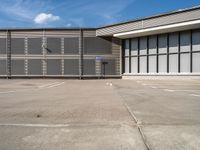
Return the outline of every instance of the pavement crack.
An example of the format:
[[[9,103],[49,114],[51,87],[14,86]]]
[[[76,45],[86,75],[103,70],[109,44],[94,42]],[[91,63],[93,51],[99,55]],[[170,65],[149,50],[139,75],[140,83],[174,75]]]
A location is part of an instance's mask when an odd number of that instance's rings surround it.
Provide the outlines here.
[[[117,89],[119,89],[119,87],[115,85],[112,86],[116,89],[116,93],[121,97],[122,101],[123,104],[129,113],[131,117],[134,121],[136,124],[136,126],[138,130],[144,144],[147,150],[151,150],[151,149],[148,143],[147,144],[147,140],[145,136],[143,131],[142,130],[142,126],[141,128],[142,122],[138,120],[134,113],[132,112],[130,108],[127,104],[126,101],[123,96],[119,93]]]

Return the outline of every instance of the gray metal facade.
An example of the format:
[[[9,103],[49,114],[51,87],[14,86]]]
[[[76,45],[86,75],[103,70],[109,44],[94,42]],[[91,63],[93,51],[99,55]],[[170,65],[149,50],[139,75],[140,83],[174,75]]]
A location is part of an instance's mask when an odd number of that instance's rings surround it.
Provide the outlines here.
[[[196,20],[200,19],[200,8],[198,7],[196,8],[195,8],[179,11],[174,12],[166,14],[150,17],[136,20],[113,25],[107,26],[97,29],[96,35],[99,36],[109,36],[114,34],[119,33],[136,30],[149,28],[151,27],[155,27],[159,26],[166,25],[188,21]]]
[[[45,29],[26,29],[22,30],[11,30],[10,31],[4,30],[0,31],[0,76],[5,77],[72,77],[76,77],[80,78],[85,77],[100,77],[104,75],[101,69],[99,69],[103,61],[108,61],[107,69],[111,65],[117,68],[113,71],[106,69],[105,76],[120,77],[120,54],[115,51],[120,51],[120,40],[116,44],[116,39],[112,37],[103,38],[99,37],[96,37],[96,30],[92,29]],[[117,62],[114,65],[113,62]]]
[[[171,33],[156,35],[126,39],[124,41],[123,57],[124,67],[124,73],[127,74],[196,74],[200,74],[200,29],[196,29],[194,30],[186,31]]]

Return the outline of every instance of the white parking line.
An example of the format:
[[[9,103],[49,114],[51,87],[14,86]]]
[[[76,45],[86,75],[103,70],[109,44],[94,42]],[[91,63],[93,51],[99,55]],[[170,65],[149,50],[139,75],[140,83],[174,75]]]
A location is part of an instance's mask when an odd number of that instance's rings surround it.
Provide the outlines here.
[[[52,82],[54,83],[50,83],[39,86],[37,87],[42,88],[47,87],[55,84],[59,82]]]
[[[37,87],[40,89],[44,89],[56,87],[61,85],[65,83],[66,82],[56,82],[47,84],[43,85]],[[19,90],[5,91],[0,92],[0,94],[4,94],[13,93],[26,91],[33,90],[39,90],[37,89],[33,88],[35,89],[31,88],[29,89],[23,89]]]
[[[70,125],[66,124],[0,124],[0,126],[9,126],[24,127],[41,127],[54,128],[63,127],[67,127]]]
[[[189,94],[192,96],[196,97],[200,97],[200,95],[194,94]]]
[[[0,94],[13,93],[18,91],[6,91],[4,92],[0,92]]]
[[[164,91],[169,92],[174,92],[174,90],[168,89],[164,89]]]
[[[47,88],[51,88],[59,86],[65,83],[66,82],[61,82],[61,83],[50,85],[52,86],[45,87]]]

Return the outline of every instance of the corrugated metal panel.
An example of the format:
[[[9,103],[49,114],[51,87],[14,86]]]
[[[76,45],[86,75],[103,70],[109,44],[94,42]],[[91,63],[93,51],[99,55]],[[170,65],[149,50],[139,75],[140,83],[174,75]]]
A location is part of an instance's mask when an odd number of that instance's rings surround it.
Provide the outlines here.
[[[192,69],[194,73],[200,73],[200,53],[193,53],[193,63],[192,61],[193,65],[193,68]]]
[[[138,21],[138,22],[129,23],[115,26],[107,27],[100,29],[97,30],[96,33],[97,36],[102,36],[111,35],[115,33],[117,33],[133,30],[140,29],[142,26],[142,21]]]
[[[79,75],[79,60],[77,59],[65,59],[64,62],[64,74],[67,75]]]
[[[157,37],[155,36],[150,36],[149,39],[149,54],[156,54],[157,52]]]
[[[147,73],[147,57],[146,56],[142,56],[141,58],[140,56],[140,73]]]
[[[7,32],[3,31],[0,31],[0,38],[6,38],[7,36]]]
[[[156,58],[158,57],[154,56],[149,56],[149,73],[156,73],[157,71],[157,59]]]
[[[70,37],[66,38],[64,38],[64,53],[67,54],[78,54],[79,52],[79,38],[77,37],[68,38]]]
[[[181,54],[180,57],[180,72],[183,73],[189,73],[190,71],[190,54],[189,53],[187,54]]]
[[[186,21],[195,20],[200,18],[200,9],[195,9],[197,10],[192,10],[184,12],[182,12],[174,14],[162,16],[158,16],[154,18],[150,18],[148,19],[135,21],[127,23],[117,25],[101,28],[97,30],[96,35],[99,36],[111,35],[122,32],[131,31],[140,29],[144,28],[148,28],[158,26],[170,24],[182,22]]]
[[[0,54],[6,54],[6,38],[0,38]]]
[[[61,60],[59,59],[48,59],[47,62],[47,75],[61,75],[62,74],[62,70],[61,72],[62,69],[61,68]]]
[[[61,39],[59,38],[47,38],[47,46],[46,51],[47,49],[47,54],[61,54]]]
[[[113,36],[112,41],[112,55],[115,59],[115,71],[116,75],[121,75],[121,42],[122,44],[121,39],[115,38]]]
[[[186,52],[190,51],[190,42],[191,44],[190,39],[190,32],[188,31],[184,32],[181,32],[180,37],[180,51],[182,52]]]
[[[161,34],[163,35],[159,35],[158,41],[159,53],[167,53],[167,35],[165,34]]]
[[[192,20],[199,19],[200,17],[200,10],[198,9],[199,10],[194,10],[192,11],[179,13],[165,16],[157,17],[152,19],[144,20],[143,25],[144,28],[157,26],[161,26],[162,25],[175,23],[180,22]]]
[[[6,65],[6,60],[0,60],[0,75],[6,75],[7,74],[6,69],[7,63]]]
[[[96,69],[95,66],[96,68],[96,64],[95,60],[91,59],[84,59],[83,64],[83,74],[86,75],[95,75],[96,73]]]
[[[83,36],[86,37],[96,37],[96,30],[83,30]]]
[[[59,38],[64,37],[79,37],[80,35],[80,31],[78,30],[70,30],[72,31],[68,30],[54,30],[50,31],[44,31],[45,38],[46,37],[61,37]]]
[[[169,36],[169,53],[179,52],[178,51],[178,33],[170,33]]]
[[[160,55],[159,58],[159,73],[167,73],[167,56],[165,55]]]
[[[134,56],[138,55],[138,39],[134,38],[135,39],[131,39],[131,55]]]
[[[28,54],[42,54],[42,38],[29,38],[28,41]]]
[[[192,46],[194,52],[195,51],[200,51],[200,30],[195,30],[197,31],[193,31],[192,41],[193,40],[192,42],[193,46],[193,48]]]
[[[106,37],[108,38],[91,37],[85,37],[84,40],[84,53],[87,54],[111,54],[112,52],[111,38]]]
[[[136,57],[132,57],[131,60],[131,73],[137,73],[138,69],[138,58]]]
[[[42,60],[38,59],[29,59],[28,62],[28,75],[43,75],[42,68]]]
[[[23,38],[12,38],[11,41],[11,48],[12,54],[24,54],[25,52],[25,39]]]
[[[140,55],[148,54],[147,53],[147,37],[141,37],[140,40]]]
[[[24,60],[12,60],[11,63],[11,74],[14,75],[25,75],[25,69]]]
[[[178,73],[178,54],[172,54],[174,55],[169,55],[169,72],[172,73]]]

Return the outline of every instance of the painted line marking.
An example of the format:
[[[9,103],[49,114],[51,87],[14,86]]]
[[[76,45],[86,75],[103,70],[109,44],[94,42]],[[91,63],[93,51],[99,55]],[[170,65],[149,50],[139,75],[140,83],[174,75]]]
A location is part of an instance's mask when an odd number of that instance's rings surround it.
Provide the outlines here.
[[[166,89],[163,90],[169,92],[174,92],[174,90]]]
[[[61,82],[61,83],[50,85],[52,86],[45,87],[47,88],[51,88],[59,86],[65,83],[66,82]]]
[[[13,93],[18,91],[6,91],[4,92],[0,92],[0,94]]]
[[[54,83],[47,84],[39,86],[37,87],[40,89],[44,89],[56,87],[61,85],[65,83],[66,82],[60,82],[62,83],[58,82],[54,82]],[[33,90],[39,90],[37,89],[33,88],[35,89],[31,88],[30,89],[26,89],[18,90],[8,91],[0,92],[0,94],[4,94],[13,93],[26,91]]]
[[[200,95],[194,94],[189,94],[192,96],[196,97],[200,97]]]
[[[42,88],[47,87],[58,83],[59,82],[55,82],[47,84],[45,84],[37,87]]]
[[[46,127],[50,128],[65,127],[69,127],[69,125],[67,124],[0,124],[0,126],[9,126],[24,127]]]

